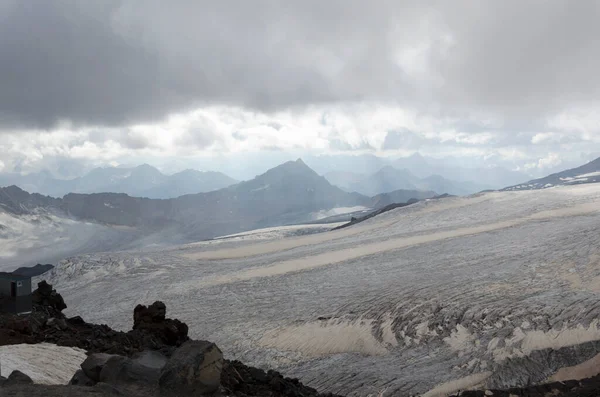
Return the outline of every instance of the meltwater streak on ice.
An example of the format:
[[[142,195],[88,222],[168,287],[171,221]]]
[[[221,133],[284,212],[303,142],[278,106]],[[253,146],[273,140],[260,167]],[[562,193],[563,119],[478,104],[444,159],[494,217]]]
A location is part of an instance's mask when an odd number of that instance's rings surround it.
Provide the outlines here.
[[[503,221],[485,225],[464,228],[416,236],[398,238],[376,243],[362,245],[358,247],[329,252],[322,254],[285,261],[269,266],[259,267],[220,276],[200,282],[182,283],[181,288],[201,288],[243,281],[261,277],[267,277],[316,268],[329,265],[383,252],[405,248],[420,244],[428,243],[446,239],[478,234],[516,226],[532,221],[537,221],[560,217],[583,215],[600,211],[600,208],[597,203],[587,203],[581,205],[553,210],[543,211],[522,218]],[[310,242],[315,243],[331,240],[330,236],[324,234],[311,236]],[[253,253],[261,250],[261,246],[257,247],[248,247]],[[269,250],[273,249],[274,243],[265,244]],[[297,241],[293,241],[294,246],[299,246]],[[375,227],[381,227],[380,223]]]
[[[389,226],[399,222],[398,218],[390,221],[366,225],[360,225],[353,227],[329,232],[326,234],[318,234],[287,239],[224,250],[217,250],[200,252],[188,253],[181,255],[186,258],[194,260],[229,259],[234,259],[254,256],[277,252],[313,244],[319,244],[324,242],[343,238]],[[436,212],[465,206],[491,199],[491,195],[456,199],[450,202],[437,202],[435,206],[427,207],[421,210],[421,213],[428,212]]]

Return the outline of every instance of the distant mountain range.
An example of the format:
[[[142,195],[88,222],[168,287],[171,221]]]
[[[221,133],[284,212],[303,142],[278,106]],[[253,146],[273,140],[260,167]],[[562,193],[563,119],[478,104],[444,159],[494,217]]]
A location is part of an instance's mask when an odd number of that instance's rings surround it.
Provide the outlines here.
[[[355,174],[345,171],[336,171],[328,173],[324,175],[331,183],[349,192],[357,192],[369,196],[401,190],[447,193],[454,195],[465,195],[478,192],[483,190],[490,189],[490,186],[479,184],[473,182],[455,181],[449,180],[439,175],[432,175],[422,178],[415,176],[412,172],[407,169],[398,169],[388,165],[370,175]]]
[[[27,192],[16,186],[0,187],[0,261],[6,266],[29,265],[41,260],[53,262],[75,254],[105,251],[149,249],[161,246],[194,242],[261,228],[304,223],[323,222],[323,218],[334,216],[331,220],[348,221],[352,213],[367,213],[391,202],[432,197],[435,192],[409,191],[397,191],[371,197],[356,193],[347,192],[333,185],[298,159],[280,165],[251,180],[210,192],[184,195],[176,198],[160,199],[133,197],[123,193],[70,193],[58,198]]]
[[[160,231],[170,230],[168,238],[178,242],[195,241],[263,227],[283,225],[310,221],[316,213],[337,208],[373,208],[379,204],[381,197],[372,198],[356,193],[349,193],[331,184],[307,166],[301,159],[280,165],[253,179],[211,192],[186,195],[175,198],[162,200],[134,197],[121,193],[96,193],[90,194],[70,193],[61,198],[53,198],[35,193],[31,194],[15,186],[0,189],[0,208],[14,215],[22,215],[42,209],[54,214],[64,214],[75,219],[107,225],[135,228],[142,234],[150,234]],[[385,200],[433,197],[435,192],[409,192],[395,192]],[[151,171],[145,167],[142,171]]]
[[[103,192],[124,193],[132,196],[162,199],[178,197],[182,195],[213,191],[232,185],[239,182],[222,173],[210,171],[185,170],[172,175],[166,175],[150,165],[145,164],[130,168],[108,167],[94,169],[84,176],[68,180],[54,178],[50,172],[46,171],[24,175],[13,173],[6,173],[0,174],[0,186],[16,185],[29,192],[38,193],[55,197],[61,197],[69,193],[99,193]]]
[[[536,179],[502,189],[506,191],[543,189],[556,186],[573,185],[577,184],[596,183],[600,182],[600,158],[596,159],[579,167],[578,167],[552,174],[543,178]]]
[[[460,158],[439,158],[425,157],[417,153],[407,157],[395,158],[379,157],[371,154],[355,155],[331,155],[309,156],[306,159],[307,164],[317,172],[326,176],[329,181],[345,189],[353,182],[358,182],[357,178],[366,177],[376,173],[386,166],[391,166],[398,170],[406,170],[416,177],[422,179],[434,176],[442,177],[446,180],[451,181],[456,189],[455,194],[473,193],[480,190],[489,189],[498,189],[524,181],[532,177],[524,173],[507,169],[499,166],[487,167],[479,167],[472,165],[464,165]]]

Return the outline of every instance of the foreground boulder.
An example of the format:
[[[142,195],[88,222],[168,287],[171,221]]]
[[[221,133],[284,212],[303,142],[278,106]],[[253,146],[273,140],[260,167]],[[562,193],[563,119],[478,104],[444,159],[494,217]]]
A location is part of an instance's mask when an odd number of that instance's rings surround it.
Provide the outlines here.
[[[113,356],[106,362],[101,371],[99,377],[99,382],[106,383],[115,386],[123,386],[134,385],[144,386],[153,389],[160,374],[160,368],[153,368],[143,365],[138,362],[127,357],[119,356]]]
[[[17,370],[14,370],[3,383],[2,387],[7,387],[13,385],[22,385],[33,384],[33,382],[31,378],[27,375]]]
[[[117,356],[103,353],[96,353],[88,356],[81,365],[82,370],[85,375],[94,382],[100,382],[100,374],[103,368],[110,358]]]
[[[173,355],[163,368],[159,380],[159,386],[162,395],[199,395],[212,393],[218,390],[221,382],[221,373],[223,366],[223,358],[222,353],[218,347],[213,343],[204,341],[188,341],[175,351]]]
[[[98,383],[88,377],[83,370],[79,369],[81,370],[76,371],[72,378],[68,384],[70,385],[79,386],[92,386]]]

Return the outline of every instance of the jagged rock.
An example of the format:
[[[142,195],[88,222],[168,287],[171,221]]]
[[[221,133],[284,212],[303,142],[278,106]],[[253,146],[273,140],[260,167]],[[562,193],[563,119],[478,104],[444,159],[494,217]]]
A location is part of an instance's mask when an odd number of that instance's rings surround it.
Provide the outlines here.
[[[186,325],[178,320],[167,319],[164,303],[137,308],[137,321],[134,315],[135,329],[128,332],[115,331],[106,325],[86,323],[80,316],[68,318],[51,306],[42,306],[48,302],[41,299],[42,305],[35,303],[33,312],[23,316],[0,312],[0,345],[43,342],[85,349],[90,355],[82,365],[82,370],[74,375],[70,386],[26,385],[19,384],[3,388],[1,397],[48,397],[68,395],[72,397],[87,396],[126,396],[155,397],[159,391],[159,378],[166,385],[180,376],[184,381],[183,385],[187,388],[197,387],[199,380],[204,389],[212,390],[216,387],[228,396],[245,397],[251,396],[270,397],[320,397],[333,395],[322,395],[312,388],[303,385],[296,379],[285,378],[275,371],[264,371],[246,366],[240,362],[223,360],[220,350],[211,342],[187,342],[196,348],[195,353],[179,349],[188,341]],[[118,384],[112,385],[98,381],[106,361],[117,354],[125,357],[115,359],[114,367],[105,371],[102,379]],[[48,291],[54,291],[47,283],[41,283],[40,296],[48,295]],[[214,363],[203,368],[199,363],[203,361],[210,362],[211,354],[216,355]],[[163,394],[171,390],[165,385],[162,389]],[[170,361],[171,372],[164,371]],[[177,361],[166,360],[170,357],[178,357]],[[179,372],[187,367],[189,373]],[[201,353],[206,348],[210,354]],[[193,358],[200,360],[194,364]],[[84,386],[96,382],[94,386]]]
[[[140,304],[135,307],[133,317],[134,321],[133,330],[141,330],[149,332],[159,338],[164,344],[178,346],[188,340],[188,329],[187,325],[176,319],[166,319],[166,307],[163,302],[157,301],[147,307]]]
[[[100,374],[102,370],[105,365],[114,355],[102,353],[96,353],[88,356],[81,365],[82,370],[86,376],[95,382],[100,382]]]
[[[59,313],[67,307],[62,296],[55,291],[52,287],[52,285],[48,284],[44,279],[38,283],[38,287],[32,294],[32,302],[36,305],[48,307]]]
[[[85,324],[85,322],[82,317],[79,316],[75,316],[68,319],[67,318],[68,323],[75,325],[80,325]]]
[[[160,375],[161,367],[153,368],[142,365],[138,361],[122,356],[112,356],[105,364],[100,372],[99,381],[115,386],[135,383],[151,387],[156,385]]]
[[[13,370],[6,380],[3,384],[3,387],[6,387],[19,384],[19,385],[26,384],[33,384],[33,382],[31,378],[27,375],[17,370]]]
[[[204,341],[188,341],[178,348],[162,370],[159,379],[159,383],[161,394],[166,395],[200,395],[214,392],[219,388],[223,363],[222,351],[213,343]]]
[[[163,302],[159,301],[155,301],[153,304],[147,307],[144,305],[139,304],[135,307],[134,312],[134,322],[133,329],[137,328],[144,323],[155,323],[164,322],[166,315],[166,306]]]
[[[92,386],[96,384],[96,382],[88,377],[82,369],[76,371],[71,380],[70,380],[68,384],[70,385],[83,386]]]

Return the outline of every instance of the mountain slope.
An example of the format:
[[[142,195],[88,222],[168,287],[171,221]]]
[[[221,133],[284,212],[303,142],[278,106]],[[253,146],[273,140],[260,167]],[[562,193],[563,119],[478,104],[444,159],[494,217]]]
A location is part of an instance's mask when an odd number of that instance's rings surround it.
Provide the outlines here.
[[[397,169],[391,166],[385,166],[377,172],[364,178],[357,182],[351,184],[348,188],[351,191],[355,191],[365,195],[374,196],[379,194],[392,192],[398,190],[416,191],[416,190],[437,192],[441,194],[446,193],[454,195],[466,195],[478,192],[486,189],[488,187],[473,182],[469,182],[450,180],[439,175],[431,175],[424,178],[419,178],[407,169]]]
[[[330,183],[343,189],[347,191],[351,191],[351,186],[359,182],[364,179],[366,175],[358,173],[347,171],[333,171],[322,174]]]
[[[151,198],[157,198],[162,199],[178,197],[183,195],[214,191],[237,183],[239,182],[220,172],[208,171],[200,171],[188,169],[169,176],[165,182],[158,186],[140,190],[140,196]]]
[[[507,187],[501,190],[507,191],[522,190],[531,190],[542,189],[555,186],[594,183],[600,182],[600,157],[579,167],[570,169],[541,178],[532,180],[521,184]]]
[[[410,190],[418,189],[415,183],[419,179],[416,177],[406,169],[399,170],[390,166],[385,166],[375,173],[364,178],[360,181],[351,185],[350,187],[352,191],[356,191],[362,194],[373,196],[381,193],[385,193],[401,189]]]
[[[0,174],[0,186],[16,185],[27,191],[49,195],[55,197],[61,197],[69,193],[101,193],[105,192],[120,193],[125,193],[131,196],[166,199],[177,197],[181,195],[206,192],[223,188],[238,182],[221,172],[187,170],[171,175],[165,175],[155,168],[147,164],[131,168],[106,167],[94,169],[82,177],[66,180],[56,179],[47,171],[25,175],[13,174]]]
[[[31,194],[23,190],[16,186],[12,185],[4,188],[0,188],[0,211],[15,215],[20,215],[27,214],[39,208],[50,209],[60,208],[61,200],[35,193]]]
[[[455,195],[467,195],[486,190],[485,186],[472,182],[464,181],[460,182],[460,181],[449,180],[439,175],[432,175],[422,179],[417,184],[418,189],[428,189],[433,191]]]
[[[212,192],[186,195],[177,198],[161,200],[128,196],[122,193],[97,193],[91,194],[69,193],[61,199],[55,199],[25,192],[15,186],[0,189],[0,204],[13,214],[22,214],[37,207],[48,210],[62,211],[66,217],[88,221],[109,226],[124,226],[136,229],[142,235],[158,234],[166,242],[189,242],[264,227],[309,221],[312,213],[339,207],[368,206],[371,199],[356,193],[348,193],[332,185],[323,177],[317,174],[299,159],[282,164],[251,180]]]
[[[402,169],[406,169],[418,177],[425,178],[434,175],[438,175],[449,180],[461,183],[470,182],[478,186],[478,190],[482,190],[494,188],[498,188],[519,182],[527,178],[527,175],[518,171],[514,171],[498,166],[473,168],[473,167],[460,166],[460,162],[453,158],[435,159],[437,158],[424,157],[417,153],[411,156],[396,159],[391,163],[395,168]]]
[[[381,208],[390,205],[390,204],[405,203],[409,202],[411,200],[419,200],[436,197],[436,192],[432,191],[412,190],[397,190],[392,192],[384,193],[377,195],[371,198],[373,208]]]

